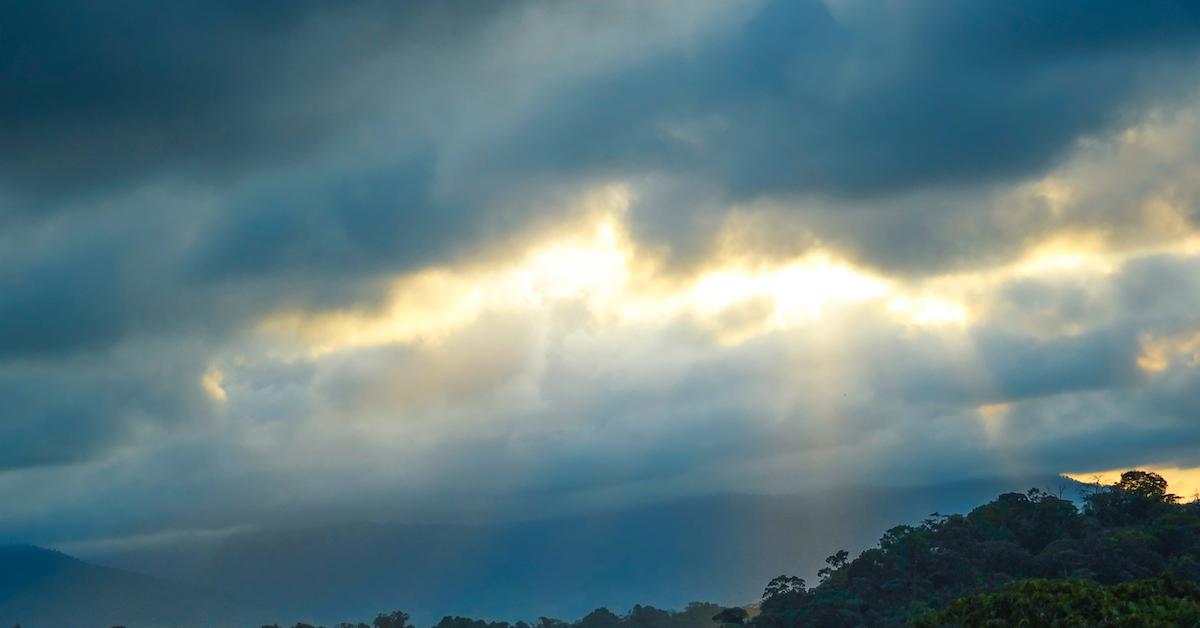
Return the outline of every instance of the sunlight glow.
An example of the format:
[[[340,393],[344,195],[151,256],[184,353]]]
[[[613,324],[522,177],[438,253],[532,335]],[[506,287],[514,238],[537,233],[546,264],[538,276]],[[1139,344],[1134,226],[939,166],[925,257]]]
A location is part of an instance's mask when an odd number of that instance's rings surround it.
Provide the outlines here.
[[[855,271],[847,266],[836,265],[823,256],[794,262],[778,269],[757,273],[740,270],[721,270],[702,276],[691,291],[690,300],[694,308],[702,314],[712,314],[737,303],[764,296],[775,302],[774,317],[779,324],[799,320],[816,320],[820,318],[824,305],[834,302],[847,302],[869,300],[885,293],[890,289],[885,282]]]
[[[532,304],[540,304],[551,300],[587,296],[602,299],[614,297],[627,281],[629,260],[627,253],[619,243],[616,230],[611,220],[606,220],[595,226],[591,239],[565,243],[554,243],[536,250],[523,263],[513,270],[507,279],[514,284],[511,288],[526,295]]]
[[[1089,271],[1110,274],[1116,271],[1115,261],[1106,250],[1103,235],[1096,233],[1076,233],[1056,236],[1031,248],[1021,260],[1015,265],[1014,270],[1019,274],[1041,274],[1065,271]]]
[[[1012,407],[1011,403],[995,403],[978,406],[976,410],[980,423],[988,442],[993,443],[1000,441],[1005,433],[1004,429],[1006,425],[1009,413]]]
[[[1104,235],[1097,233],[1063,233],[1033,246],[1014,263],[988,270],[935,277],[916,284],[890,279],[855,267],[833,252],[819,249],[774,264],[720,256],[690,276],[663,275],[657,259],[638,249],[622,222],[629,200],[621,188],[596,195],[582,219],[500,257],[508,262],[431,268],[393,280],[383,306],[372,310],[354,309],[320,312],[284,311],[262,321],[259,329],[279,337],[298,339],[309,356],[355,347],[399,343],[437,343],[489,313],[515,312],[521,315],[547,315],[567,304],[590,317],[592,325],[663,324],[687,319],[696,322],[722,344],[738,344],[771,331],[824,323],[832,312],[853,306],[863,312],[874,311],[902,326],[967,328],[977,316],[969,305],[1003,282],[1031,275],[1070,273],[1112,273],[1137,252],[1106,253]],[[1137,364],[1148,373],[1162,370],[1171,359],[1195,363],[1196,339],[1175,338],[1146,340]],[[218,399],[219,382],[204,387]],[[1066,193],[1052,186],[1045,193],[1059,196]]]
[[[619,210],[593,216],[573,232],[559,232],[547,241],[531,246],[511,264],[478,268],[434,268],[402,277],[393,282],[384,306],[376,310],[342,310],[313,314],[296,311],[282,312],[263,321],[259,329],[273,335],[301,338],[310,356],[355,347],[396,343],[435,343],[491,311],[539,311],[564,303],[581,304],[597,324],[659,323],[689,317],[713,333],[722,344],[739,343],[768,331],[819,322],[831,307],[877,303],[880,311],[904,324],[927,326],[966,324],[969,318],[966,306],[946,298],[908,295],[899,284],[857,269],[828,252],[818,251],[771,266],[753,265],[737,259],[720,262],[683,281],[670,280],[656,274],[655,260],[642,257],[619,220]]]
[[[1047,207],[1055,216],[1062,213],[1074,196],[1074,192],[1068,183],[1058,178],[1048,177],[1031,185],[1034,194],[1045,202]]]
[[[1190,501],[1200,497],[1200,467],[1188,467],[1145,465],[1139,465],[1135,467],[1098,471],[1064,473],[1063,475],[1079,482],[1092,483],[1111,484],[1119,480],[1121,473],[1135,468],[1156,473],[1162,476],[1168,483],[1168,491],[1179,496],[1184,501]]]
[[[965,325],[968,320],[968,312],[966,306],[960,303],[934,298],[911,298],[904,296],[898,296],[890,301],[889,306],[892,312],[902,316],[914,325]]]
[[[227,394],[222,385],[224,376],[221,370],[214,367],[209,367],[204,373],[201,378],[201,387],[212,400],[218,402],[223,402],[227,401]]]
[[[1137,364],[1139,368],[1148,373],[1158,373],[1166,370],[1175,364],[1189,368],[1200,366],[1200,331],[1194,330],[1166,336],[1153,336],[1145,335],[1140,339],[1141,351],[1137,358]]]

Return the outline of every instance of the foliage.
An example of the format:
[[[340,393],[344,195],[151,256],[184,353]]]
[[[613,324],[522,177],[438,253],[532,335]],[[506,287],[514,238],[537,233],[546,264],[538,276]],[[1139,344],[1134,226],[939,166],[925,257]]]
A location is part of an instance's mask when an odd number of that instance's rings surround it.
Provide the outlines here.
[[[960,626],[1001,627],[1014,626],[1081,627],[1192,626],[1200,622],[1200,586],[1168,577],[1104,587],[1077,580],[1055,580],[1035,579],[1021,580],[996,592],[979,594],[958,599],[941,611],[927,613],[915,619],[912,625],[917,628],[932,628],[936,626]]]
[[[1114,485],[1094,488],[1084,499],[1082,511],[1072,502],[1039,490],[1003,495],[965,515],[933,516],[918,526],[899,525],[885,532],[878,545],[851,561],[845,550],[833,554],[819,573],[822,583],[808,590],[782,586],[786,581],[775,578],[764,596],[761,614],[752,621],[756,628],[783,628],[857,626],[904,626],[912,617],[937,617],[930,612],[953,607],[953,601],[968,595],[961,608],[987,600],[1011,600],[1032,592],[1083,596],[1097,603],[1125,609],[1122,595],[1142,595],[1147,587],[1160,586],[1161,595],[1172,595],[1166,584],[1129,585],[1130,590],[1098,588],[1139,580],[1176,583],[1200,581],[1200,504],[1180,504],[1159,475],[1142,471],[1129,471]],[[1044,579],[1068,579],[1061,591]],[[1015,585],[1011,583],[1028,579],[1043,579]],[[1176,605],[1163,603],[1162,608],[1176,609]],[[1153,580],[1168,575],[1172,580]]]
[[[456,616],[446,616],[433,628],[510,628],[510,624],[506,622],[492,622],[464,617]],[[528,624],[524,622],[519,622],[515,628],[529,628]]]
[[[730,607],[722,610],[711,618],[722,625],[743,625],[749,616],[748,612],[743,608],[739,607]]]
[[[409,623],[410,616],[406,613],[398,610],[390,613],[377,615],[373,623],[374,628],[413,628]]]

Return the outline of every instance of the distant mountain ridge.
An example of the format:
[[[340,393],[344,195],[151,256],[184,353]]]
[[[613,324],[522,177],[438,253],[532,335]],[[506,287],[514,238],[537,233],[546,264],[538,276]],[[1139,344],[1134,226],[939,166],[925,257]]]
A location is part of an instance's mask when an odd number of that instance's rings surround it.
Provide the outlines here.
[[[130,628],[169,626],[247,626],[267,617],[262,612],[218,594],[118,569],[94,565],[53,550],[27,545],[0,546],[0,625],[9,626],[19,624],[28,628],[73,628],[120,625]]]
[[[578,617],[599,606],[625,610],[638,603],[677,609],[694,600],[734,604],[757,600],[764,582],[783,572],[812,577],[828,555],[841,548],[860,549],[875,544],[881,531],[899,522],[917,522],[933,512],[965,512],[1003,492],[1032,488],[1076,490],[1077,483],[1055,476],[964,481],[940,486],[912,488],[858,488],[804,496],[709,495],[623,509],[522,522],[486,525],[361,523],[237,533],[186,561],[194,571],[178,572],[178,546],[105,557],[105,563],[157,574],[168,573],[197,585],[236,594],[251,595],[280,622],[305,621],[330,623],[367,618],[382,610],[401,608],[411,613],[418,626],[433,624],[445,614],[513,620],[541,616]]]

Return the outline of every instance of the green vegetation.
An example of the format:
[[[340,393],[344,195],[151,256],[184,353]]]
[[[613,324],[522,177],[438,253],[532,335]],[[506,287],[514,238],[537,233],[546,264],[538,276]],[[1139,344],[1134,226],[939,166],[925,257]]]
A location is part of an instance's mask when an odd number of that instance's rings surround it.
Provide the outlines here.
[[[931,628],[937,626],[977,626],[1001,628],[1011,626],[1108,627],[1147,626],[1194,626],[1200,619],[1200,586],[1168,577],[1103,587],[1084,581],[1031,579],[1019,581],[996,592],[973,595],[956,600],[943,610],[922,615],[912,622],[916,628]]]

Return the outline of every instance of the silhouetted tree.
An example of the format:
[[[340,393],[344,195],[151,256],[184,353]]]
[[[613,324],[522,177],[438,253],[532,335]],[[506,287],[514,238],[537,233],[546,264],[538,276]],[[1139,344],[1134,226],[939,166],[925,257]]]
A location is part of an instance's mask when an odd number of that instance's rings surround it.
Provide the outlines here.
[[[1155,515],[1164,511],[1164,507],[1174,504],[1178,501],[1178,496],[1166,492],[1167,482],[1159,475],[1151,472],[1132,470],[1122,474],[1120,480],[1112,485],[1093,492],[1085,497],[1085,512],[1097,518],[1103,525],[1114,526],[1128,525]]]
[[[834,571],[840,569],[846,565],[848,561],[848,552],[845,550],[840,550],[824,560],[828,566],[818,571],[818,577],[824,580],[828,579]]]
[[[1178,496],[1167,494],[1168,483],[1163,477],[1155,473],[1138,470],[1132,470],[1123,473],[1114,488],[1133,494],[1161,501],[1175,502]]]
[[[725,625],[743,625],[748,617],[748,613],[745,608],[737,607],[730,607],[724,609],[712,617],[713,620]]]
[[[619,628],[622,622],[621,618],[606,608],[601,607],[594,610],[582,618],[574,624],[575,628]]]
[[[682,611],[671,614],[672,628],[713,628],[712,616],[723,608],[719,605],[703,602],[690,602]]]
[[[397,610],[390,613],[377,615],[373,623],[374,628],[413,628],[409,623],[410,616],[407,613]]]
[[[535,628],[567,628],[568,624],[561,620],[555,618],[545,617],[539,617],[535,624]]]
[[[763,601],[779,596],[795,594],[804,592],[806,587],[806,583],[804,579],[798,577],[785,575],[780,575],[770,581],[767,585],[762,596]]]

